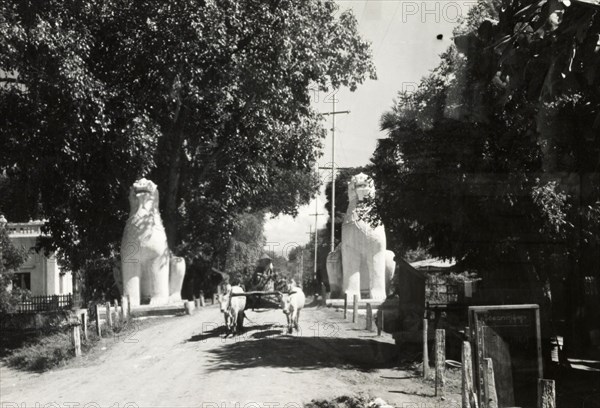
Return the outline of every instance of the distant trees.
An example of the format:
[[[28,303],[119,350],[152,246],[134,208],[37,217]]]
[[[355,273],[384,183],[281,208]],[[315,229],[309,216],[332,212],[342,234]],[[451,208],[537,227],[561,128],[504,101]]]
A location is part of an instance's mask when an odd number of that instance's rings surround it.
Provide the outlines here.
[[[242,284],[250,281],[254,274],[257,262],[263,253],[266,240],[264,235],[265,213],[261,213],[251,214],[247,213],[238,215],[234,222],[235,226],[229,241],[229,245],[224,255],[223,263],[224,265],[224,271],[230,275],[230,282],[233,284]]]
[[[61,248],[61,264],[77,273],[90,260],[118,254],[118,244],[127,214],[127,190],[134,180],[144,175],[159,185],[161,210],[171,249],[194,262],[209,262],[229,247],[229,235],[236,227],[237,214],[262,211],[294,214],[298,205],[308,202],[318,183],[311,173],[311,164],[318,157],[324,132],[318,114],[310,106],[309,87],[325,88],[346,86],[353,90],[365,79],[375,77],[369,44],[359,37],[356,18],[349,12],[338,13],[334,2],[315,0],[302,2],[282,1],[229,0],[210,2],[196,0],[158,1],[108,0],[63,1],[53,0],[41,2],[6,1],[0,19],[0,206],[10,220],[46,217],[49,249]]]
[[[489,272],[511,289],[531,287],[536,300],[545,306],[551,295],[566,302],[564,317],[579,316],[575,310],[586,310],[587,321],[569,322],[568,343],[586,345],[589,333],[574,330],[593,330],[598,324],[589,324],[599,313],[585,301],[584,275],[592,279],[597,294],[599,284],[600,222],[600,59],[597,42],[600,31],[600,11],[582,3],[544,1],[523,3],[515,1],[501,4],[481,2],[455,32],[455,45],[442,55],[440,65],[422,80],[415,93],[400,93],[393,109],[382,116],[382,127],[391,137],[381,141],[372,159],[377,191],[376,208],[386,227],[391,228],[406,248],[425,247],[435,256],[457,259],[463,266]],[[561,298],[563,284],[566,288],[566,298]]]

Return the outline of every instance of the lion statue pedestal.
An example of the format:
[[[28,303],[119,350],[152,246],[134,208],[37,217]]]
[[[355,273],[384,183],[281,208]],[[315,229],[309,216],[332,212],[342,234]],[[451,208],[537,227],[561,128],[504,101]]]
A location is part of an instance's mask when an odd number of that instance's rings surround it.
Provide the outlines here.
[[[183,258],[173,256],[168,247],[167,239],[158,208],[158,192],[156,184],[143,178],[134,183],[130,190],[129,196],[130,208],[130,216],[126,223],[121,245],[121,288],[124,296],[129,296],[131,306],[138,306],[143,302],[148,302],[152,305],[160,305],[181,301],[181,290],[185,273],[185,262]]]
[[[330,285],[331,297],[339,297],[346,293],[350,297],[357,295],[361,298],[361,292],[368,293],[368,297],[374,300],[384,300],[387,295],[386,288],[390,289],[391,279],[395,270],[394,253],[386,249],[386,237],[383,225],[379,225],[374,228],[368,223],[363,220],[361,214],[369,210],[362,201],[368,196],[372,197],[375,191],[372,179],[361,173],[354,176],[348,184],[348,193],[349,203],[342,227],[342,241],[335,251],[330,253],[327,258],[327,271]]]

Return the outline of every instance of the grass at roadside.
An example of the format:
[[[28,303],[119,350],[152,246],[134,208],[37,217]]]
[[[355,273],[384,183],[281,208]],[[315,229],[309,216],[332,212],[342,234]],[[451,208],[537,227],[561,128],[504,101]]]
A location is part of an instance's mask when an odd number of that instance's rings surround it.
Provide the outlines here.
[[[7,352],[5,359],[7,365],[22,370],[37,372],[42,372],[67,365],[75,356],[74,348],[69,330],[63,331],[33,335],[17,347]],[[113,328],[104,328],[102,338],[126,339],[140,330],[140,326],[149,326],[149,321],[140,322],[131,320],[115,322]],[[92,351],[101,340],[96,334],[94,330],[88,330],[88,340],[82,339],[81,348],[84,355]]]

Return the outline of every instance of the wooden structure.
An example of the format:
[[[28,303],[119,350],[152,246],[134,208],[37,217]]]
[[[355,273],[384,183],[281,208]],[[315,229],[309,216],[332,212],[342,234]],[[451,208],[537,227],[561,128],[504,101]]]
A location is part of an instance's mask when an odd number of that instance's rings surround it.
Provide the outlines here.
[[[493,363],[498,402],[499,406],[535,406],[537,398],[537,380],[543,378],[539,306],[530,304],[517,305],[477,306],[469,307],[469,335],[472,343],[474,359],[475,385],[480,402],[485,401],[485,386],[483,377],[485,370],[485,359],[489,358]]]

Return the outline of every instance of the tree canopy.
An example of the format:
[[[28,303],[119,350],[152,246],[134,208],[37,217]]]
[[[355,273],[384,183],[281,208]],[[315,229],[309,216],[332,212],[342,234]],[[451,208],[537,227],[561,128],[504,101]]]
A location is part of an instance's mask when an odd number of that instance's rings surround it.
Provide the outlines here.
[[[499,3],[481,1],[455,31],[455,45],[441,56],[441,64],[422,80],[415,93],[399,93],[392,110],[383,115],[381,125],[390,138],[381,140],[372,160],[378,194],[376,201],[378,213],[387,227],[400,238],[401,248],[397,253],[420,246],[443,258],[455,258],[464,266],[503,275],[511,289],[535,281],[539,292],[562,286],[560,279],[566,278],[576,299],[582,296],[583,275],[599,271],[600,231],[600,55],[597,40],[600,33],[600,11],[584,4],[554,1],[512,1]]]
[[[356,19],[351,12],[338,13],[333,1],[182,0],[165,2],[155,0],[15,1],[5,2],[0,19],[0,125],[0,206],[10,220],[46,217],[50,248],[61,248],[62,262],[77,271],[87,260],[115,253],[127,214],[127,189],[141,175],[159,184],[161,210],[171,248],[190,259],[209,259],[227,247],[237,214],[256,211],[294,214],[298,205],[307,202],[316,190],[317,180],[311,175],[311,164],[318,157],[324,132],[319,115],[310,106],[309,87],[355,89],[365,78],[376,78],[369,44],[358,36]]]

